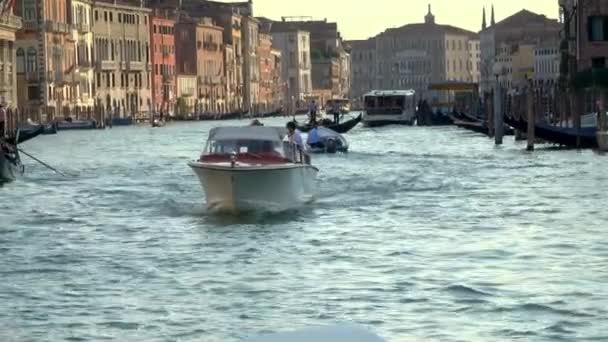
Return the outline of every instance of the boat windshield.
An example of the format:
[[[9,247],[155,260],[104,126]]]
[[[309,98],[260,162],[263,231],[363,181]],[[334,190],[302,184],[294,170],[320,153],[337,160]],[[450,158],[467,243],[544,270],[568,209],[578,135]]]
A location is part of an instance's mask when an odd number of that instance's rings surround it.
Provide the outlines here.
[[[411,97],[399,95],[390,95],[386,96],[365,96],[365,109],[369,115],[380,114],[391,114],[400,115],[403,113],[413,105],[413,98]]]
[[[203,154],[208,156],[217,155],[228,155],[234,153],[238,155],[243,155],[247,154],[254,155],[262,155],[278,157],[284,157],[283,147],[281,141],[265,140],[243,139],[236,140],[232,138],[227,140],[209,140]]]

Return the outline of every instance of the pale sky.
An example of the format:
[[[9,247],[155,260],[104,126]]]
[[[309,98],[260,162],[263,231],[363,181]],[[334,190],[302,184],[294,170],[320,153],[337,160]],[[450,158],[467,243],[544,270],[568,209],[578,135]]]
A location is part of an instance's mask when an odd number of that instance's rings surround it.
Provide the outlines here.
[[[544,14],[551,18],[557,18],[559,14],[558,0],[407,0],[257,0],[253,0],[255,16],[264,16],[273,19],[279,19],[283,16],[311,16],[315,19],[321,19],[326,18],[330,21],[336,21],[344,39],[363,39],[374,36],[387,28],[401,26],[408,23],[422,22],[427,12],[427,6],[430,2],[437,23],[453,25],[477,32],[481,29],[482,7],[486,6],[488,25],[490,18],[490,6],[494,3],[497,22],[525,8],[536,13]]]

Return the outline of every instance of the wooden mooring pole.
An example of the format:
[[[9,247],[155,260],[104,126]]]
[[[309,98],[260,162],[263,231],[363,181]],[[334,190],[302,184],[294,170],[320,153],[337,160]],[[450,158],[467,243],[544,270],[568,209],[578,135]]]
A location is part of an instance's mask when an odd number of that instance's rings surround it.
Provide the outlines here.
[[[527,88],[526,100],[527,110],[527,121],[528,125],[527,130],[527,151],[534,151],[535,147],[534,148],[535,138],[535,123],[534,100],[534,92],[530,83]]]
[[[494,99],[493,103],[494,109],[494,125],[495,135],[494,133],[495,141],[495,145],[503,145],[504,127],[504,121],[503,114],[504,116],[502,105],[502,92],[499,84],[497,80],[494,92]]]

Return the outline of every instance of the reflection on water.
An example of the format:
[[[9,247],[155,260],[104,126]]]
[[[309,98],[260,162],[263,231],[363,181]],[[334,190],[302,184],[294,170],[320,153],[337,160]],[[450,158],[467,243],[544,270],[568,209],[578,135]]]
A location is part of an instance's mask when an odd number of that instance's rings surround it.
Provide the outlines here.
[[[372,130],[358,128],[348,136],[351,154],[314,157],[319,170],[319,201],[303,210],[277,214],[257,212],[235,215],[212,215],[204,209],[202,188],[186,163],[198,156],[212,123],[173,124],[161,129],[134,127],[88,132],[63,132],[56,136],[45,136],[23,145],[24,149],[61,170],[78,176],[65,178],[27,160],[27,176],[0,189],[0,302],[1,340],[126,340],[235,341],[252,334],[349,320],[366,325],[392,341],[403,337],[436,340],[606,340],[605,321],[607,314],[608,250],[603,242],[608,214],[604,207],[608,159],[591,151],[560,150],[540,145],[535,153],[524,152],[524,146],[510,142],[496,149],[488,139],[453,128],[392,127]]]

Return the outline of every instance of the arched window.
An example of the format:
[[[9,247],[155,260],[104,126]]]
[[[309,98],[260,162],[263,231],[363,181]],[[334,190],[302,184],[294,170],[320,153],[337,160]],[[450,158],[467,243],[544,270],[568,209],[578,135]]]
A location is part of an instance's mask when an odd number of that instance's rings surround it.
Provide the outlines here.
[[[25,73],[25,53],[23,49],[21,48],[19,48],[16,53],[17,63],[17,73],[20,74]]]
[[[37,70],[37,52],[35,48],[31,47],[30,47],[27,52],[26,67],[26,72],[31,73],[36,72]]]

